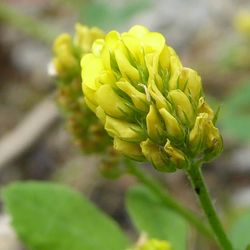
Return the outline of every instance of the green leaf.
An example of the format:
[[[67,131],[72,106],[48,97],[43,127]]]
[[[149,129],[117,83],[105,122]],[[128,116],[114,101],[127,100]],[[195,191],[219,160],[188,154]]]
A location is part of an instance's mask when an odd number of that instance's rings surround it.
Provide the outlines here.
[[[146,232],[150,238],[156,238],[162,240],[168,240],[171,244],[173,249],[180,250],[186,250],[187,236],[187,225],[185,221],[178,215],[173,211],[169,209],[161,203],[159,199],[149,190],[143,186],[137,186],[130,189],[127,194],[127,198],[126,202],[128,211],[131,218],[136,228],[141,232]]]
[[[64,186],[50,183],[28,182],[11,184],[3,192],[4,201],[5,205],[13,220],[13,225],[21,240],[32,250],[122,250],[126,249],[128,243],[126,238],[119,228],[117,224],[93,205],[79,193]]]
[[[230,232],[230,237],[236,250],[245,250],[250,249],[250,209],[246,210],[239,215],[232,225]]]

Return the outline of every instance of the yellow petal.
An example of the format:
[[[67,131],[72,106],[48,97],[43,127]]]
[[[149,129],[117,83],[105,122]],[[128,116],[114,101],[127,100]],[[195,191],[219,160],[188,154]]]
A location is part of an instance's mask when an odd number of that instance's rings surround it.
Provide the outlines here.
[[[105,44],[108,48],[111,53],[116,47],[117,47],[118,43],[119,42],[121,38],[120,39],[120,34],[116,31],[112,31],[108,33],[105,38]]]
[[[109,85],[113,86],[116,81],[116,79],[114,75],[113,76],[112,71],[103,71],[100,75],[98,79],[98,82],[102,84],[102,85],[109,84]]]
[[[160,64],[163,69],[166,70],[169,68],[170,62],[170,58],[171,54],[168,46],[165,45],[163,49],[160,54],[159,59]]]
[[[166,241],[155,239],[148,239],[150,240],[146,240],[146,242],[142,242],[140,245],[138,243],[138,247],[133,250],[172,250],[171,245]]]
[[[192,125],[194,122],[194,112],[191,104],[188,98],[182,91],[177,89],[178,90],[173,90],[169,92],[168,96],[169,100],[175,109],[176,109],[178,116],[182,122],[184,124],[188,125]]]
[[[214,118],[214,113],[212,109],[210,107],[205,101],[204,97],[202,97],[199,99],[198,108],[198,113],[207,113],[210,120],[213,120]]]
[[[63,46],[71,46],[72,44],[72,39],[70,35],[66,33],[61,34],[57,39],[56,37],[56,39],[53,46],[53,50],[55,54],[58,54],[58,51],[60,54],[60,47]]]
[[[234,25],[236,29],[240,32],[249,36],[250,36],[250,11],[245,10],[241,10],[237,15],[234,21]]]
[[[92,101],[87,98],[86,96],[84,99],[87,106],[94,112],[96,111],[96,107],[98,107],[93,103],[92,102]]]
[[[144,57],[143,50],[141,45],[140,40],[128,33],[123,33],[122,36],[122,40],[126,48],[128,49],[129,53],[131,53],[133,58],[135,58],[136,62],[143,66],[144,62]]]
[[[207,113],[200,113],[197,117],[193,128],[190,133],[189,138],[189,146],[192,152],[197,154],[198,153],[202,152],[204,153],[207,160],[211,159],[215,157],[222,151],[223,145],[222,139],[220,135],[219,130],[213,125],[212,121]]]
[[[97,90],[100,85],[101,84],[97,82],[97,78],[98,78],[101,72],[103,72],[104,69],[103,64],[100,58],[92,54],[87,54],[82,58],[81,62],[82,72],[82,76],[83,84],[85,84],[90,88],[94,90]]]
[[[129,31],[127,32],[130,34],[138,38],[144,38],[147,33],[149,33],[149,30],[145,27],[141,25],[136,25],[132,27],[131,27]]]
[[[154,106],[155,105],[150,105],[150,109],[149,112],[146,117],[146,121],[147,131],[148,135],[151,140],[161,142],[163,138],[164,124],[163,126],[162,121],[160,118],[159,114]]]
[[[149,30],[143,26],[137,25],[135,26],[134,26],[129,30],[128,34],[133,36],[140,40],[141,45],[143,48],[145,53],[158,52],[159,54],[162,50],[165,44],[165,39],[160,33],[156,32],[149,32]]]
[[[179,61],[178,57],[174,56],[171,56],[170,59],[170,78],[168,84],[168,88],[169,90],[173,90],[177,89],[178,85],[178,81],[182,68]]]
[[[106,115],[103,109],[99,106],[98,106],[95,111],[96,115],[102,123],[104,125],[106,122]]]
[[[220,134],[219,129],[214,126],[211,120],[210,120],[208,125],[206,146],[209,148],[213,148],[217,147],[221,148],[222,146],[222,140]]]
[[[91,28],[88,27],[84,25],[77,23],[75,26],[76,34],[74,38],[74,43],[75,45],[83,50],[83,53],[87,53],[91,51],[91,49],[93,42],[97,39],[104,38],[104,32],[98,28],[95,27]]]
[[[105,43],[104,39],[99,39],[95,40],[95,41],[92,46],[92,51],[94,55],[99,56],[100,56],[102,51],[105,44]]]
[[[172,172],[176,170],[176,169],[173,165],[169,164],[168,158],[167,157],[161,149],[160,146],[154,143],[149,139],[148,139],[144,141],[140,143],[140,144],[142,151],[142,152],[148,161],[152,163],[152,164],[157,170],[161,171]]]
[[[184,137],[184,134],[180,125],[173,115],[172,115],[165,109],[163,108],[159,110],[159,112],[161,115],[165,123],[166,130],[169,136],[174,139],[178,141],[182,141]]]
[[[109,116],[106,116],[106,119],[105,128],[108,133],[111,137],[117,137],[122,140],[129,142],[138,142],[142,141],[145,137],[142,133],[142,132],[141,128],[137,125],[132,123],[128,123],[128,122],[116,119]]]
[[[156,106],[158,110],[159,109],[163,108],[168,109],[168,106],[166,98],[164,97],[162,93],[161,93],[156,85],[156,84],[154,80],[150,80],[149,79],[148,86],[147,90],[150,95],[154,100],[156,102]]]
[[[96,100],[96,91],[88,87],[87,85],[83,84],[82,87],[83,92],[85,97],[89,100],[91,100],[91,103],[95,104],[94,105],[94,106],[98,106],[98,104]]]
[[[143,155],[140,147],[139,144],[127,142],[119,139],[118,137],[114,137],[114,146],[115,150],[116,150],[121,153],[130,158],[137,161],[144,161],[145,159],[144,155]]]
[[[132,114],[132,110],[125,104],[125,100],[117,94],[109,84],[104,84],[106,85],[103,85],[97,90],[96,95],[98,105],[103,109],[105,113],[113,117],[120,118],[126,118],[126,117],[131,115]]]
[[[176,148],[172,146],[169,140],[167,140],[167,142],[164,147],[165,152],[166,152],[169,157],[172,164],[178,168],[182,168],[186,167],[187,163],[184,155],[181,151]]]
[[[191,69],[187,68],[183,68],[180,75],[178,83],[178,87],[187,95],[189,95],[197,101],[199,98],[201,94],[202,88],[201,78],[200,77],[197,73],[197,72]]]
[[[144,49],[145,53],[149,53],[156,52],[158,54],[160,54],[162,51],[165,45],[165,39],[163,35],[157,32],[150,32],[146,34],[142,41],[142,42]]]
[[[147,100],[146,95],[142,93],[139,91],[128,82],[122,81],[118,82],[117,81],[116,85],[119,89],[126,93],[131,99],[133,103],[137,109],[142,111],[147,112],[149,108],[149,104]]]
[[[202,113],[198,115],[195,121],[195,122],[194,126],[189,135],[189,146],[191,151],[194,152],[203,150],[205,141],[206,139],[206,133],[207,133],[206,129],[207,125],[209,122],[208,114],[204,113]]]
[[[125,53],[121,47],[120,45],[119,48],[115,49],[114,53],[115,53],[116,62],[117,62],[119,69],[123,77],[133,82],[137,82],[140,80],[140,76],[138,70],[134,67],[132,66],[127,57]]]

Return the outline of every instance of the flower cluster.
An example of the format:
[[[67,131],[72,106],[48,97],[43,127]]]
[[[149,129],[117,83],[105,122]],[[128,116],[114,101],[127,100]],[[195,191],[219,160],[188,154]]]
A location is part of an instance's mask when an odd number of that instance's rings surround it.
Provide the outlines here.
[[[96,39],[103,38],[105,34],[102,30],[94,27],[93,28],[89,28],[80,24],[76,24],[75,29],[75,34],[73,38],[70,34],[65,33],[60,35],[55,41],[53,47],[54,57],[52,61],[55,68],[56,73],[59,77],[64,79],[71,78],[79,77],[80,73],[80,60],[82,56],[86,53],[90,52],[93,43]]]
[[[104,33],[97,28],[90,28],[77,24],[75,29],[76,29],[75,35],[73,37],[68,34],[62,34],[55,40],[53,50],[54,54],[53,63],[56,72],[57,80],[57,101],[67,122],[67,125],[76,142],[85,153],[103,152],[106,148],[110,141],[102,125],[93,113],[87,106],[85,103],[81,87],[81,75],[80,60],[83,55],[90,52],[93,42],[98,38],[104,38]]]
[[[215,114],[206,102],[203,96],[201,78],[194,70],[183,67],[174,50],[166,44],[165,38],[159,33],[150,31],[142,26],[134,26],[127,32],[121,34],[115,31],[111,31],[102,39],[97,39],[92,46],[92,52],[84,55],[81,62],[82,72],[82,86],[86,103],[102,122],[107,132],[114,140],[114,148],[125,155],[135,160],[141,161],[148,160],[160,171],[174,171],[178,168],[187,168],[192,160],[208,161],[217,156],[222,151],[222,140],[218,129],[214,126]]]

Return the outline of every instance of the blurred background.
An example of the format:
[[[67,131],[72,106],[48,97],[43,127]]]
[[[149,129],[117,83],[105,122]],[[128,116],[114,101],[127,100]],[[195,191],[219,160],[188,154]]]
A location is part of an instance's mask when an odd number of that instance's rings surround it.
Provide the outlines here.
[[[133,178],[126,176],[114,181],[103,178],[98,169],[98,155],[83,155],[65,128],[65,123],[56,106],[55,97],[56,86],[55,79],[48,74],[48,66],[52,57],[52,44],[56,36],[64,31],[73,34],[76,21],[90,26],[97,26],[107,31],[114,29],[124,31],[134,24],[143,24],[152,30],[162,32],[166,37],[169,45],[175,48],[185,66],[193,68],[199,72],[203,80],[205,91],[210,102],[215,108],[220,106],[220,113],[218,123],[224,138],[224,151],[221,157],[203,168],[212,194],[216,199],[220,209],[231,209],[250,205],[250,4],[249,0],[139,0],[0,0],[0,189],[13,181],[30,179],[49,180],[72,186],[89,196],[98,206],[118,220],[125,230],[132,235],[130,222],[124,210],[124,191],[134,182]],[[179,172],[162,177],[165,184],[174,194],[188,206],[196,210],[193,194],[189,190],[185,176]],[[23,248],[10,226],[9,220],[0,204],[0,250],[19,250]]]

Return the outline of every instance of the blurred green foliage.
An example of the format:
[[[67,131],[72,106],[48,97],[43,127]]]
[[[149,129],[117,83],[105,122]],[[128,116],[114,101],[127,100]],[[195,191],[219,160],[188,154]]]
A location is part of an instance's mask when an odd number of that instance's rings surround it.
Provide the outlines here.
[[[161,202],[150,190],[143,186],[135,186],[128,191],[126,203],[129,214],[133,221],[136,228],[140,231],[145,232],[148,236],[152,238],[156,238],[169,241],[173,248],[177,250],[186,250],[187,246],[187,232],[188,228],[186,222],[178,215],[173,211],[165,207]]]
[[[77,21],[90,26],[97,26],[106,30],[119,27],[141,11],[146,9],[153,5],[153,0],[140,0],[136,1],[130,0],[126,1],[122,1],[118,4],[115,4],[107,0],[87,0],[83,1],[79,0],[53,0],[52,3],[58,8],[67,6],[72,9],[77,16]],[[11,5],[0,2],[0,20],[37,39],[51,44],[58,32],[57,28],[43,20],[24,14],[13,6]]]
[[[86,198],[71,189],[61,185],[43,182],[21,182],[8,186],[3,193],[5,205],[13,220],[13,225],[19,237],[26,245],[29,249],[34,250],[92,250],[96,249],[107,250],[125,250],[128,245],[128,241],[126,237],[115,222],[89,202]]]
[[[240,213],[236,218],[231,227],[230,234],[235,250],[246,250],[250,249],[250,209],[247,209]]]
[[[4,22],[29,35],[37,39],[46,43],[52,43],[57,33],[55,29],[44,22],[40,21],[40,20],[26,15],[21,13],[21,12],[7,4],[0,2],[0,21]]]
[[[219,116],[219,122],[222,128],[223,134],[229,137],[233,137],[234,139],[239,141],[246,142],[250,140],[250,129],[249,131],[250,125],[250,80],[249,80],[238,86],[235,86],[234,90],[224,99],[222,107],[222,111]]]
[[[111,29],[119,27],[131,18],[137,14],[141,11],[151,6],[152,2],[151,0],[139,0],[135,1],[131,0],[125,1],[120,1],[120,4],[117,4],[113,1],[104,0],[100,1],[96,0],[92,0],[87,2],[84,7],[79,9],[79,21],[85,23],[90,26],[97,26],[103,29]]]

